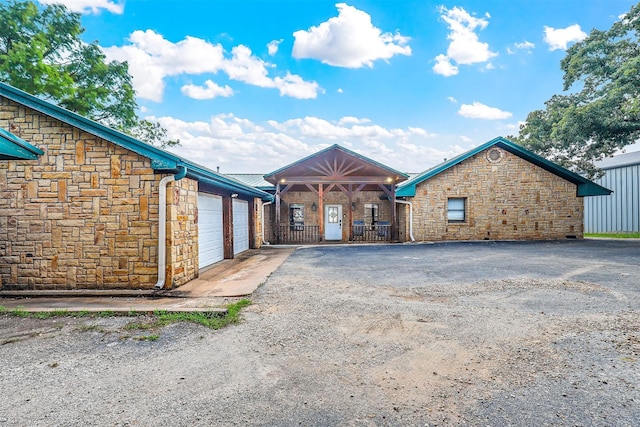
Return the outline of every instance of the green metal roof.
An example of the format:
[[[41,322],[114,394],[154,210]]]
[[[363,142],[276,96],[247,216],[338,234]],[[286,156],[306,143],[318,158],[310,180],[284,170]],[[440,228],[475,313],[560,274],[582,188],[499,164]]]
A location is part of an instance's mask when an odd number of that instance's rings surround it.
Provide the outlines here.
[[[426,180],[493,146],[497,146],[534,164],[570,182],[576,184],[577,188],[577,196],[588,196],[609,195],[612,191],[597,184],[546,159],[502,137],[498,137],[490,141],[430,169],[409,180],[404,182],[399,185],[396,194],[399,197],[414,197],[416,192],[416,186]]]
[[[245,173],[237,174],[233,173],[229,173],[224,175],[241,182],[246,185],[265,191],[275,191],[275,186],[264,179],[264,174],[249,174]]]
[[[0,160],[35,160],[40,155],[45,154],[42,150],[30,144],[26,141],[2,128],[0,128]]]
[[[231,192],[254,197],[258,197],[264,200],[272,200],[273,196],[258,189],[247,186],[240,182],[230,178],[164,150],[158,148],[75,113],[50,103],[4,83],[0,82],[0,95],[20,104],[49,116],[136,153],[151,160],[151,167],[155,170],[167,173],[176,173],[183,167],[187,168],[187,177],[201,182],[220,187]]]

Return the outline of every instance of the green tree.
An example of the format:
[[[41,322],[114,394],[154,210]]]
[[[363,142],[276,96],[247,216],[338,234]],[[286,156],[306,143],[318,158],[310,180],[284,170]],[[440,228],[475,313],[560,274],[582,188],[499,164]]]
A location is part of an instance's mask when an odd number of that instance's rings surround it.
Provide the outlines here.
[[[564,90],[573,92],[554,96],[545,103],[546,109],[531,112],[520,129],[520,135],[514,141],[568,168],[586,173],[590,177],[600,176],[600,171],[594,166],[594,162],[612,155],[618,150],[637,141],[640,137],[640,4],[632,7],[629,13],[607,31],[592,30],[586,39],[570,47],[560,65],[564,73]]]
[[[127,62],[108,61],[97,42],[85,43],[81,38],[83,31],[79,14],[71,12],[63,5],[51,5],[40,8],[32,1],[14,1],[0,4],[0,80],[82,115],[137,137],[143,137],[146,142],[164,147],[179,144],[179,141],[167,141],[166,132],[159,124],[139,119],[136,113],[137,105]]]

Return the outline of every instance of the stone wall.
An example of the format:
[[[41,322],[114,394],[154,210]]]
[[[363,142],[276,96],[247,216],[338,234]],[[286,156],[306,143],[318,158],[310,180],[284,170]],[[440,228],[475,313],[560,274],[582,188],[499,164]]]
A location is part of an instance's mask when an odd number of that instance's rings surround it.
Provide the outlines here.
[[[167,262],[165,288],[177,287],[197,277],[199,269],[198,260],[198,237],[197,210],[198,182],[187,178],[170,183],[167,189],[167,223],[166,244]]]
[[[487,151],[498,149],[494,147],[480,153],[418,185],[413,199],[414,235],[418,241],[443,240],[521,239],[561,239],[568,236],[583,238],[583,199],[576,196],[576,185],[569,182],[507,151],[499,149],[501,156],[497,161],[488,159]],[[447,208],[448,198],[466,198],[466,221],[459,223],[450,223],[447,219]]]
[[[263,244],[262,235],[262,224],[263,210],[262,206],[263,202],[260,198],[254,198],[252,203],[249,204],[249,208],[253,207],[253,215],[250,219],[250,221],[253,220],[254,227],[253,228],[254,233],[253,240],[254,244],[252,249],[256,249],[260,248]],[[251,239],[250,242],[251,245]]]
[[[0,161],[0,275],[3,285],[23,289],[62,289],[87,288],[104,289],[153,287],[157,279],[158,199],[158,185],[162,176],[154,173],[148,159],[35,111],[0,97],[0,126],[45,151],[44,155],[33,161]],[[168,191],[171,207],[168,211],[167,239],[170,244],[168,272],[171,284],[178,285],[197,275],[197,242],[192,207],[197,189],[193,181],[185,180],[169,185]]]

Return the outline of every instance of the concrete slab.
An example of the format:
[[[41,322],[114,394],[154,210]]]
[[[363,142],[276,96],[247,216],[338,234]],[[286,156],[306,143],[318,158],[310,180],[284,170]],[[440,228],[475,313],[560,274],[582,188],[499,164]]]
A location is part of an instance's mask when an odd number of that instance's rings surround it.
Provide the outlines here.
[[[268,248],[247,251],[232,260],[225,260],[215,265],[210,269],[202,273],[200,277],[176,289],[164,291],[106,291],[102,292],[94,290],[50,291],[0,291],[0,306],[8,310],[22,309],[32,312],[42,312],[66,310],[72,312],[87,311],[91,312],[110,311],[115,313],[140,312],[151,312],[155,310],[163,310],[171,312],[206,311],[224,311],[224,306],[230,302],[229,298],[248,296],[253,292],[282,264],[296,248]]]
[[[168,295],[190,298],[217,297],[237,297],[249,295],[256,290],[259,285],[265,282],[270,274],[278,268],[296,248],[280,248],[264,247],[258,250],[252,250],[244,252],[232,260],[225,260],[216,264],[210,269],[202,273],[199,278],[191,281],[186,284],[168,292]]]

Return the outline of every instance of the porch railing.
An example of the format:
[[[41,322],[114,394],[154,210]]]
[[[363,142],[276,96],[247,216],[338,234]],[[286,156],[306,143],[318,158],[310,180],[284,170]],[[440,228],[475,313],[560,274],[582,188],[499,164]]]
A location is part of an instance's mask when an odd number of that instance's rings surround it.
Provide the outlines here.
[[[322,241],[319,230],[319,226],[315,225],[277,225],[275,236],[273,236],[273,241],[279,244],[293,244],[318,243]],[[382,221],[374,225],[365,225],[358,222],[354,223],[352,228],[353,234],[350,240],[358,242],[377,242],[392,241],[392,232],[390,224]]]
[[[373,225],[367,225],[356,223],[353,226],[353,235],[352,240],[355,241],[367,242],[384,241],[392,241],[392,235],[391,224],[380,222]]]
[[[275,239],[277,243],[285,244],[292,243],[320,243],[319,226],[315,225],[278,225]]]

